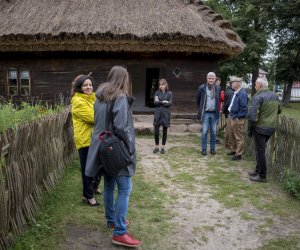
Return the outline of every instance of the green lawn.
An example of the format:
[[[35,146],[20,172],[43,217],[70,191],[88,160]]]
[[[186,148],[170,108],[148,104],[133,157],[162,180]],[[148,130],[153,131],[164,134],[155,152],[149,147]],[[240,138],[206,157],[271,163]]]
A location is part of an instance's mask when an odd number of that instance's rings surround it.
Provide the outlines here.
[[[290,103],[290,107],[283,107],[283,109],[282,114],[295,119],[300,120],[300,103]]]

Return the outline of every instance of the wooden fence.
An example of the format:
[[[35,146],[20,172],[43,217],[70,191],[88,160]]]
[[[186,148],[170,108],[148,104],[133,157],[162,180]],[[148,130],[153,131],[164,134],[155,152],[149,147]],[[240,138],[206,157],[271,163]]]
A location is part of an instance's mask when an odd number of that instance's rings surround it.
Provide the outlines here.
[[[272,136],[267,145],[266,154],[267,164],[268,176],[272,176],[281,182],[285,176],[287,171],[291,171],[296,175],[300,176],[300,122],[296,120],[291,118],[287,118],[286,116],[280,115],[276,129],[276,133]],[[254,144],[253,138],[249,138],[246,134],[245,136],[245,146],[246,144],[245,152],[249,155],[255,157]]]
[[[14,242],[16,236],[24,230],[29,220],[33,221],[37,210],[38,204],[42,197],[42,190],[50,191],[58,181],[62,174],[65,166],[72,160],[74,153],[74,143],[71,116],[69,108],[55,115],[48,116],[33,122],[22,124],[13,130],[9,129],[0,135],[0,234],[0,249],[5,249]]]

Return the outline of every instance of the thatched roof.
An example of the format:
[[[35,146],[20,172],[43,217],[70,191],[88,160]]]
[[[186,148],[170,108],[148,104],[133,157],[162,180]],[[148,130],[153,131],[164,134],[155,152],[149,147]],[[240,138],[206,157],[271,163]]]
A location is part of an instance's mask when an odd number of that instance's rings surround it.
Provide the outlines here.
[[[231,57],[242,52],[244,45],[238,35],[232,31],[230,23],[199,1],[193,0],[0,0],[0,51],[107,51],[118,52],[122,51],[139,52],[159,52],[163,51],[172,52],[195,52],[219,54],[225,57]]]

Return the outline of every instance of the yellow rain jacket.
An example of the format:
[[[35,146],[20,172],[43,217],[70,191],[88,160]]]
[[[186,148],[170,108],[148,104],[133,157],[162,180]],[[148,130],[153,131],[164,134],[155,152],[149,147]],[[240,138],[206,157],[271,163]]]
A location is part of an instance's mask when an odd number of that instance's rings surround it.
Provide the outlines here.
[[[75,142],[76,148],[79,149],[90,146],[91,137],[93,132],[94,124],[94,105],[96,98],[94,91],[90,96],[85,94],[76,92],[71,101],[72,107],[71,111],[72,115]]]

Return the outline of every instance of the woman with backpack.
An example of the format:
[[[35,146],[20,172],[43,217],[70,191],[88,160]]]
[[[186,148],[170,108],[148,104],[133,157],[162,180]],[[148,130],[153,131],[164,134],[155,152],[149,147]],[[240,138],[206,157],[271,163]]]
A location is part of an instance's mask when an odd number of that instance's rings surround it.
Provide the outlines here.
[[[100,85],[96,93],[97,99],[94,106],[95,120],[95,126],[88,158],[86,169],[86,175],[91,177],[95,176],[101,167],[100,156],[100,145],[99,134],[107,130],[112,131],[114,135],[120,138],[126,146],[133,161],[133,163],[122,169],[116,176],[110,176],[103,172],[104,180],[104,190],[103,194],[105,209],[105,213],[106,223],[109,228],[114,228],[112,240],[114,244],[132,247],[140,246],[141,242],[129,234],[127,230],[128,220],[126,219],[130,194],[132,190],[132,177],[135,173],[136,164],[135,145],[135,134],[131,106],[133,99],[129,93],[129,75],[125,66],[113,66],[108,75],[108,79],[106,83]],[[115,185],[118,189],[116,201],[114,199]],[[109,117],[113,118],[108,121],[105,120]],[[111,115],[108,115],[111,109]]]

